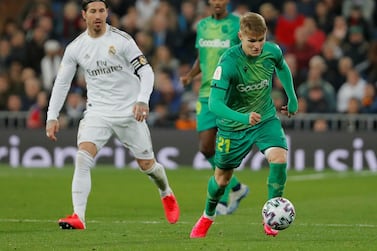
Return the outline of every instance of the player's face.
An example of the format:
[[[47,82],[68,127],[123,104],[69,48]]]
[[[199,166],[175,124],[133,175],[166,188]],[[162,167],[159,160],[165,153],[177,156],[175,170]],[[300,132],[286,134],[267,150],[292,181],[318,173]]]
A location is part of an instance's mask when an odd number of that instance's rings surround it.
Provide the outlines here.
[[[251,32],[247,34],[242,32],[239,32],[239,37],[241,41],[242,45],[242,48],[246,55],[255,57],[260,55],[261,53],[266,40],[266,33],[265,33],[261,35],[255,35]]]
[[[227,0],[209,0],[209,2],[212,12],[215,17],[221,17],[225,14],[227,13],[227,4],[230,2]]]
[[[86,22],[90,36],[97,37],[101,35],[105,32],[106,22],[106,21],[108,14],[107,8],[103,2],[92,2],[87,5],[87,9],[86,11],[82,11],[82,15]]]

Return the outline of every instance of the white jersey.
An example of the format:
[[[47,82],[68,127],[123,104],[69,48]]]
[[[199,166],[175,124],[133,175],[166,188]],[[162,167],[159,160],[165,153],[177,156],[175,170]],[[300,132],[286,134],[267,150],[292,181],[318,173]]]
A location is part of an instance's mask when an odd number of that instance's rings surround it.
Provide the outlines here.
[[[47,120],[57,119],[60,111],[64,103],[65,99],[78,66],[82,68],[84,72],[87,88],[87,112],[94,114],[119,117],[132,115],[132,108],[136,101],[140,101],[148,104],[150,95],[153,89],[154,75],[152,70],[145,57],[140,50],[131,36],[124,32],[109,25],[106,25],[106,32],[101,37],[95,38],[89,37],[87,30],[68,45],[65,51],[57,77],[54,84],[47,114]]]

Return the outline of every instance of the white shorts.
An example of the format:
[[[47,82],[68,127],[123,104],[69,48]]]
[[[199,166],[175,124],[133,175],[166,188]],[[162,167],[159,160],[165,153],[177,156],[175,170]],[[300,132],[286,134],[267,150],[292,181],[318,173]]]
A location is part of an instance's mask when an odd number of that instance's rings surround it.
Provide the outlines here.
[[[91,142],[95,144],[98,151],[107,143],[112,136],[115,136],[125,147],[131,151],[135,158],[142,159],[153,159],[154,155],[149,128],[145,121],[141,122],[136,121],[134,117],[108,117],[96,115],[91,115],[86,113],[84,117],[80,122],[78,130],[77,141],[77,145],[83,142]]]

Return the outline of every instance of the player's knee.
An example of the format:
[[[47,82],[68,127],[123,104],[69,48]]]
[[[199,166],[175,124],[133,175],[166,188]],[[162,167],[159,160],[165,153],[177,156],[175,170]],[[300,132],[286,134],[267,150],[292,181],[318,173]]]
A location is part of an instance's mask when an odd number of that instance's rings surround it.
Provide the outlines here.
[[[215,155],[214,149],[207,148],[203,147],[202,147],[198,150],[207,158],[209,158]]]
[[[83,142],[81,143],[80,143],[78,148],[79,148],[80,151],[84,151],[91,155],[93,157],[95,157],[97,153],[97,148],[95,144],[91,142]]]
[[[265,151],[265,155],[269,163],[286,163],[287,161],[287,150],[283,148],[277,147],[274,147],[270,148]]]
[[[146,171],[153,167],[153,166],[155,162],[155,160],[153,159],[136,159],[137,162],[139,166],[142,171]]]

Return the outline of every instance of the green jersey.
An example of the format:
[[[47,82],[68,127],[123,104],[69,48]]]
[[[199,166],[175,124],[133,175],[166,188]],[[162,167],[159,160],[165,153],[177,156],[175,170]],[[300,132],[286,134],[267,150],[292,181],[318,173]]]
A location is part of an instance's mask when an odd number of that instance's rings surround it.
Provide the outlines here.
[[[202,73],[201,86],[199,93],[199,97],[204,97],[208,98],[210,93],[210,87],[212,78],[219,59],[225,50],[239,43],[240,41],[238,37],[239,25],[239,17],[229,13],[228,16],[220,20],[215,19],[211,16],[203,19],[197,24],[196,48],[198,49],[199,55],[200,68]]]
[[[226,105],[223,107],[212,107],[222,111],[213,111],[218,115],[217,124],[220,129],[228,131],[233,131],[242,130],[251,127],[249,123],[249,113],[254,112],[261,114],[261,123],[271,118],[276,116],[276,110],[271,96],[272,82],[275,69],[283,70],[285,63],[281,49],[274,43],[270,42],[266,42],[260,55],[256,57],[246,56],[240,45],[235,46],[226,51],[221,58],[214,74],[210,99],[210,103],[216,99]],[[220,115],[225,113],[238,116],[237,120],[227,119]]]

